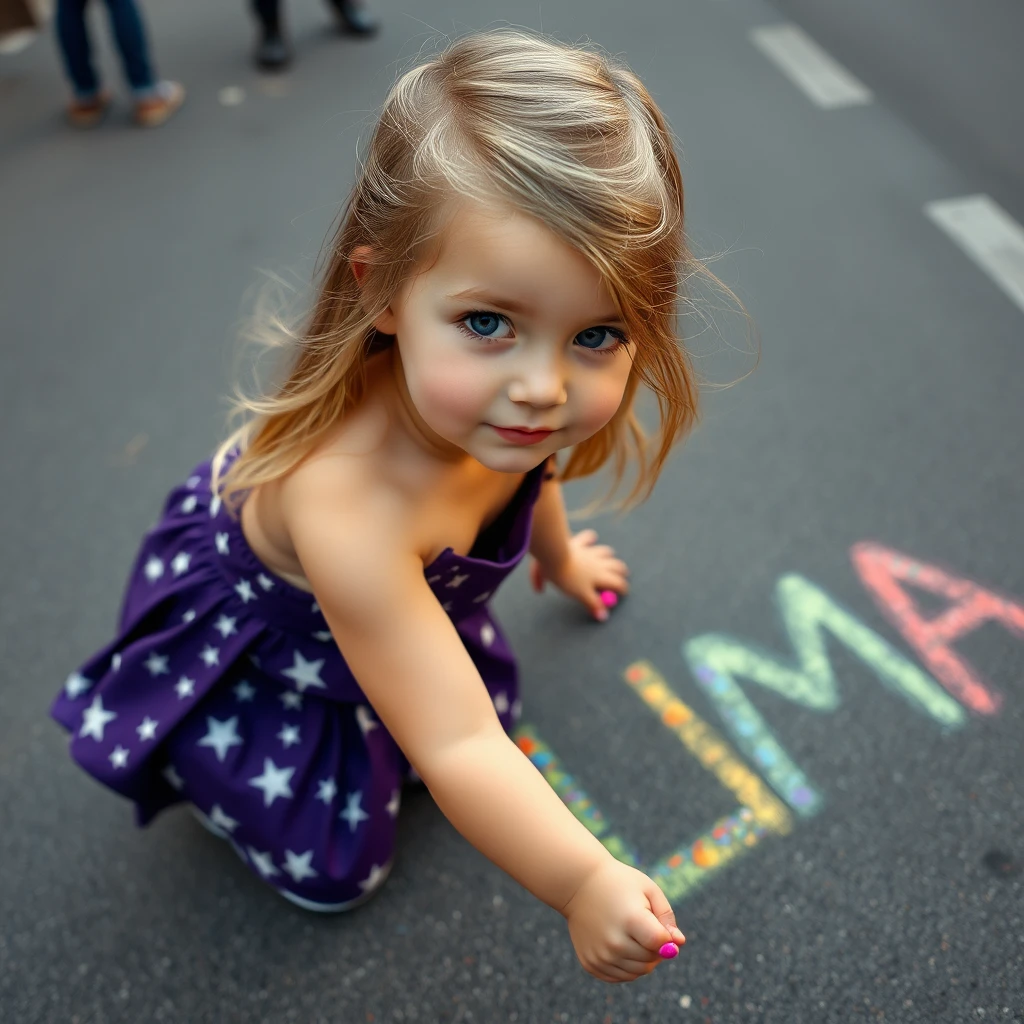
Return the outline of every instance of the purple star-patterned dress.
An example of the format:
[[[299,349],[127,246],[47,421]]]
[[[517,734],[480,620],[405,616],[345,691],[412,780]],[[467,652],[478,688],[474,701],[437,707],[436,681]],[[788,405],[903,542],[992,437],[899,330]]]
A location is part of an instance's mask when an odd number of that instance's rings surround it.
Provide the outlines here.
[[[190,801],[210,829],[228,840],[252,870],[290,899],[311,909],[342,910],[369,897],[390,871],[402,784],[411,769],[395,742],[375,715],[342,656],[312,595],[271,574],[249,548],[239,524],[212,494],[208,461],[170,494],[161,521],[146,535],[127,587],[117,638],[71,675],[52,706],[53,717],[71,732],[71,756],[91,775],[135,803],[140,826],[174,803]],[[525,554],[544,466],[530,472],[509,506],[478,538],[468,557],[446,549],[425,571],[427,582],[450,616],[489,691],[504,729],[510,730],[520,712],[515,661],[486,602]]]

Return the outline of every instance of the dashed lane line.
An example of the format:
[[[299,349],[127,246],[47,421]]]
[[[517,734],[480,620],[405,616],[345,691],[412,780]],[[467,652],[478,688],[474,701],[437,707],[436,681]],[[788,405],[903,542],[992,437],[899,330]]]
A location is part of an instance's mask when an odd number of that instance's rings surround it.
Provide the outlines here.
[[[926,215],[946,233],[1006,294],[1020,309],[1024,312],[1024,228],[987,195],[979,194],[930,202],[924,208]]]
[[[754,28],[750,33],[751,42],[765,55],[818,106],[825,109],[834,109],[869,104],[873,98],[871,91],[833,58],[797,25],[786,23]]]

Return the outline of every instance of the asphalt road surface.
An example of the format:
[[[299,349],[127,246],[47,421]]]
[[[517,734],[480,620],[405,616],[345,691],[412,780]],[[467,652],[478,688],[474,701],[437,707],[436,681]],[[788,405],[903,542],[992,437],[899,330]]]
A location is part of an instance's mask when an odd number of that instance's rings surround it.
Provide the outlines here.
[[[181,115],[157,132],[133,129],[123,102],[100,130],[76,134],[61,122],[64,87],[49,37],[0,62],[0,450],[3,470],[0,509],[0,1019],[6,1024],[141,1022],[539,1022],[689,1024],[1024,1021],[1024,560],[1022,556],[1024,304],[1021,6],[1005,1],[840,4],[837,0],[543,0],[374,0],[385,29],[371,42],[338,37],[314,0],[289,2],[297,62],[285,76],[261,77],[250,65],[252,30],[241,2],[147,4],[158,67],[190,89]],[[109,637],[130,559],[167,490],[217,443],[238,361],[237,328],[262,269],[304,282],[353,175],[358,144],[393,78],[438,37],[509,22],[596,42],[626,58],[649,85],[681,139],[692,242],[751,312],[762,357],[754,372],[744,321],[707,293],[693,343],[708,384],[703,422],[641,510],[595,523],[631,564],[634,592],[600,628],[554,596],[534,597],[520,572],[496,603],[522,661],[526,750],[601,837],[660,876],[690,941],[682,955],[637,984],[607,987],[578,968],[563,922],[462,841],[423,791],[405,795],[396,867],[382,893],[356,913],[322,920],[283,903],[179,809],[137,832],[127,805],[76,770],[46,709],[68,672]],[[103,31],[100,60],[120,84]]]

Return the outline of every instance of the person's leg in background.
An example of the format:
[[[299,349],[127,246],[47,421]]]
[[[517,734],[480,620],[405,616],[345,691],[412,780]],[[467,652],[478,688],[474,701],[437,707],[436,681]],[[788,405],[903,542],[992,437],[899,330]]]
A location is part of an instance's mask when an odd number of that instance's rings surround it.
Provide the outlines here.
[[[281,70],[290,62],[291,53],[282,30],[280,10],[280,0],[252,0],[252,9],[259,23],[260,32],[255,54],[255,60],[258,66],[267,70]]]
[[[86,127],[96,124],[102,117],[110,102],[109,94],[101,88],[92,59],[91,45],[85,20],[85,11],[89,0],[58,0],[55,19],[56,35],[66,73],[71,82],[74,96],[67,110],[69,120],[77,126]]]
[[[135,117],[137,122],[145,126],[156,126],[167,120],[180,106],[184,98],[184,89],[179,83],[156,79],[152,69],[145,29],[135,0],[106,0],[112,30],[120,53],[124,71],[135,100]]]
[[[284,35],[281,17],[281,0],[251,0],[253,11],[259,23],[260,33],[255,54],[256,65],[266,70],[280,70],[287,66],[291,59],[291,49]],[[378,23],[367,11],[361,0],[328,0],[329,5],[335,14],[342,29],[351,34],[370,36],[378,30]]]

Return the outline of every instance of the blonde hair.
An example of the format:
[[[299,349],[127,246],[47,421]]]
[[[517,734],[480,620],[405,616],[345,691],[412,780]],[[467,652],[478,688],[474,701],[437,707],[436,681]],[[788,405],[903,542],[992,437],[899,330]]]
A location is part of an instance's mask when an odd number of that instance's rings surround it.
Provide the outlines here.
[[[623,505],[648,497],[672,447],[693,427],[697,414],[697,386],[691,362],[675,331],[683,283],[693,272],[708,273],[690,255],[683,232],[683,183],[669,128],[647,90],[627,66],[596,52],[511,29],[466,36],[400,78],[386,99],[365,160],[329,250],[320,286],[286,378],[274,393],[260,399],[239,397],[236,410],[249,418],[217,449],[213,487],[234,508],[247,490],[290,473],[364,393],[364,363],[379,341],[373,326],[419,261],[437,230],[436,212],[445,198],[458,197],[508,205],[535,218],[590,260],[603,276],[623,316],[632,346],[632,367],[621,406],[607,426],[573,448],[559,474],[565,480],[587,476],[611,461],[616,489],[630,461],[637,463],[636,482]],[[632,405],[641,382],[656,395],[660,425],[655,439],[647,439]],[[349,260],[358,247],[369,248],[371,265],[360,290]]]

